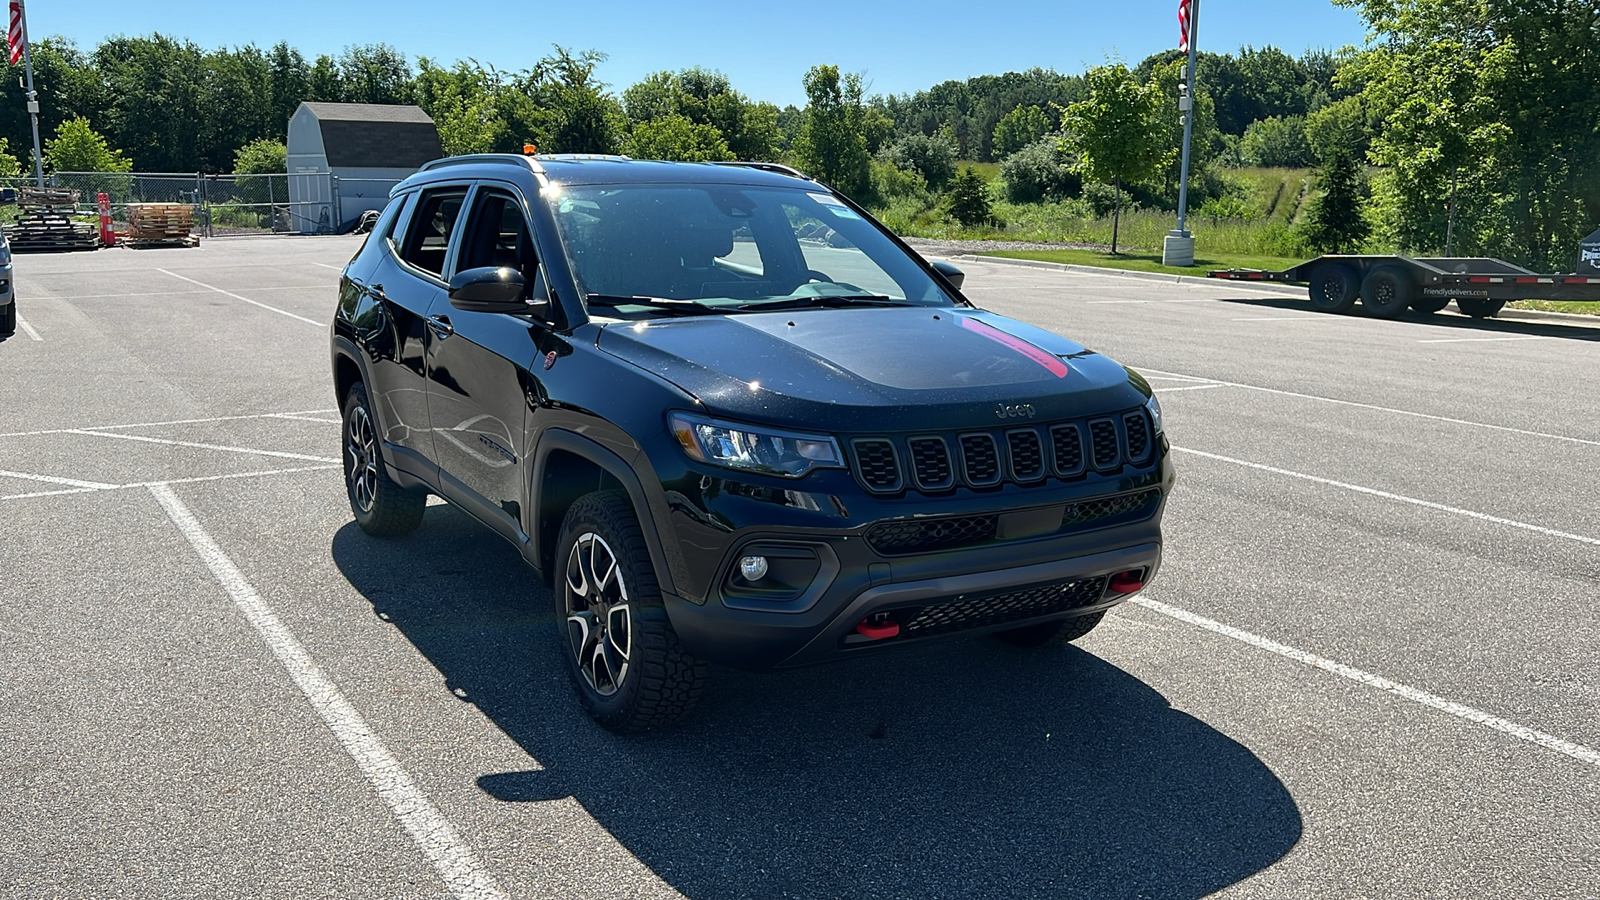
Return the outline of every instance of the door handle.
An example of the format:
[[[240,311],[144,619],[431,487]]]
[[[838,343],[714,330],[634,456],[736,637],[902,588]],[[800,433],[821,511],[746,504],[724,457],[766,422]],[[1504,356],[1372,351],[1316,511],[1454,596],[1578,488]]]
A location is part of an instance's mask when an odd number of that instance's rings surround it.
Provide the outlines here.
[[[442,340],[454,335],[454,329],[447,316],[436,315],[428,317],[428,323],[438,337]]]

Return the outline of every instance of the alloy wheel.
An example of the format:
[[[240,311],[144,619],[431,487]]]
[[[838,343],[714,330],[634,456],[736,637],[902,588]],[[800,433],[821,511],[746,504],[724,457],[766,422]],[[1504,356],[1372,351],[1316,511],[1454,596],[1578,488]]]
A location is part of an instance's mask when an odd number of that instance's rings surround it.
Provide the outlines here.
[[[588,686],[601,696],[613,696],[627,679],[632,649],[632,622],[630,601],[618,559],[610,546],[597,534],[587,531],[574,542],[567,562],[564,586],[568,645]]]
[[[375,502],[379,475],[375,435],[370,417],[365,407],[358,405],[351,411],[347,421],[345,454],[347,478],[353,500],[362,513],[370,513]]]

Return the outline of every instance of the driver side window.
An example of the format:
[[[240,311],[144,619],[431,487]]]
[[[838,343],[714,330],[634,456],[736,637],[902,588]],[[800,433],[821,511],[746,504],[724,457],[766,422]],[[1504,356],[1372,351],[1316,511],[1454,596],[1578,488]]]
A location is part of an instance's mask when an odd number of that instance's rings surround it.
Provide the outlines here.
[[[459,219],[466,193],[464,187],[425,192],[422,196],[416,212],[411,219],[410,228],[401,256],[405,261],[418,268],[437,276],[441,275],[450,241]]]
[[[530,230],[521,203],[508,192],[480,188],[474,206],[456,266],[456,271],[485,267],[505,267],[519,270],[530,282],[535,274],[537,260]]]

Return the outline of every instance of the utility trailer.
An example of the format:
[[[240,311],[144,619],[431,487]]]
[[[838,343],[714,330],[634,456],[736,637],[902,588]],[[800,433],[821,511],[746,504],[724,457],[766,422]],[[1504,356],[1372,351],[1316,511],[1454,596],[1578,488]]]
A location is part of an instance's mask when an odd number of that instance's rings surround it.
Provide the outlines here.
[[[1421,313],[1437,313],[1454,300],[1462,313],[1477,319],[1495,316],[1507,302],[1518,300],[1600,301],[1600,276],[1580,274],[1553,275],[1536,273],[1496,258],[1417,258],[1383,255],[1324,255],[1282,271],[1235,269],[1208,271],[1208,277],[1231,280],[1297,283],[1308,283],[1311,304],[1320,311],[1346,314],[1359,299],[1366,311],[1380,318],[1396,318],[1408,308]]]

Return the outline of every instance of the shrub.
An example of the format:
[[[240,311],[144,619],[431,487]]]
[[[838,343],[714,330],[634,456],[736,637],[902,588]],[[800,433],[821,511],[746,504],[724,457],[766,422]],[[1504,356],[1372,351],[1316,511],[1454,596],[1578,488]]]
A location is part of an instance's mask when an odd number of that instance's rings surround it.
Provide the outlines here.
[[[945,133],[932,136],[914,134],[903,137],[895,141],[882,151],[880,158],[901,169],[919,173],[929,186],[936,190],[949,183],[956,170],[957,146]]]
[[[1015,203],[1032,203],[1078,196],[1082,191],[1082,178],[1072,167],[1070,158],[1059,148],[1059,140],[1053,136],[1047,136],[1014,152],[1003,161],[1000,171],[1007,199]]]
[[[890,201],[899,198],[926,198],[929,192],[927,183],[918,171],[902,169],[886,161],[876,160],[872,163],[871,172],[872,194],[881,201]]]
[[[1018,106],[999,120],[993,132],[993,146],[995,157],[1004,159],[1048,134],[1052,129],[1051,116],[1036,106]]]
[[[1248,126],[1239,146],[1239,154],[1245,165],[1271,167],[1303,167],[1313,162],[1311,146],[1307,138],[1305,119],[1300,116],[1262,118]]]
[[[968,227],[997,224],[987,193],[987,184],[969,165],[951,181],[945,204],[947,214],[961,224]]]
[[[1095,216],[1101,218],[1112,215],[1118,209],[1118,192],[1113,186],[1100,183],[1092,183],[1083,188],[1083,196]],[[1138,207],[1128,199],[1126,192],[1123,192],[1121,208],[1125,212],[1135,212]]]

